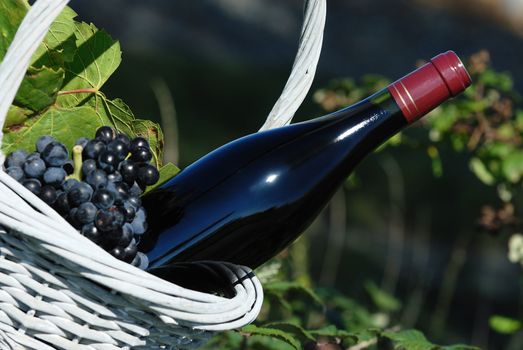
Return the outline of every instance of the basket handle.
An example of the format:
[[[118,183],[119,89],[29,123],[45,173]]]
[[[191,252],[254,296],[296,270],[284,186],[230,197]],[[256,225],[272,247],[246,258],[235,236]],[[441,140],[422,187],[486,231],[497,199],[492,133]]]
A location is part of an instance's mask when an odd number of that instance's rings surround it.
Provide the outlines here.
[[[262,127],[259,131],[283,126],[290,123],[295,113],[305,98],[311,86],[319,59],[322,45],[326,14],[326,0],[305,0],[304,20],[298,50],[291,73],[283,90]],[[28,12],[21,24],[0,66],[0,146],[2,142],[3,134],[2,130],[9,108],[24,77],[29,65],[32,56],[44,38],[52,23],[70,0],[37,0]],[[3,164],[5,156],[0,150],[0,165]]]

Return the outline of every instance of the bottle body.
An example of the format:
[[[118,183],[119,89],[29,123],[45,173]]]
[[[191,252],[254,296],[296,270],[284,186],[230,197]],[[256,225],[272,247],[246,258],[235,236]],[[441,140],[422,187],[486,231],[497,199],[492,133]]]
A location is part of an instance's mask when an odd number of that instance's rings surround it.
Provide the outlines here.
[[[159,268],[175,262],[205,260],[222,260],[255,268],[276,254],[298,237],[317,215],[354,168],[366,155],[415,119],[426,113],[421,105],[417,105],[409,91],[415,91],[409,86],[394,84],[359,103],[321,118],[247,136],[232,142],[210,153],[143,198],[143,204],[147,209],[150,228],[139,243],[139,249],[148,255],[151,269]],[[434,79],[441,79],[440,72],[432,73]],[[432,90],[425,87],[422,92],[426,98],[426,92]]]

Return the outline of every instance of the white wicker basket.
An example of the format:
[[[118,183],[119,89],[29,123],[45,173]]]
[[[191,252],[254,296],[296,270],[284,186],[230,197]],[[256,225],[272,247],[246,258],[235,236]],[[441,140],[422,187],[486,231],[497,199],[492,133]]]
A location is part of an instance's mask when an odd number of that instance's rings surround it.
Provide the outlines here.
[[[226,263],[210,262],[199,263],[233,286],[236,294],[230,299],[187,289],[165,281],[118,260],[81,235],[53,210],[0,169],[0,349],[33,349],[37,350],[60,349],[186,349],[200,347],[214,332],[238,328],[253,321],[259,313],[263,299],[262,285],[249,268]],[[289,80],[262,129],[268,129],[288,124],[310,88],[321,49],[326,10],[326,0],[306,0],[305,18],[298,53]],[[0,125],[4,124],[5,116],[27,69],[30,58],[51,24],[67,3],[67,0],[38,0],[29,11],[0,67]]]

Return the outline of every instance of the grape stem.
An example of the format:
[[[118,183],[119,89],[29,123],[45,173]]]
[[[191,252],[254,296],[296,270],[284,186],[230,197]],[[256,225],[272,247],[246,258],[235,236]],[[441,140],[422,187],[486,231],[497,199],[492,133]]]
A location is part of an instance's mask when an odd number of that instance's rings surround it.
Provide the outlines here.
[[[73,94],[86,93],[97,93],[98,91],[98,89],[94,88],[84,88],[82,89],[69,90],[63,91],[59,91],[58,93],[59,97],[61,95]]]
[[[79,181],[81,181],[81,174],[83,161],[82,160],[82,155],[83,147],[80,145],[75,145],[72,150],[72,154],[74,169],[73,173],[66,178],[67,179],[75,179]]]

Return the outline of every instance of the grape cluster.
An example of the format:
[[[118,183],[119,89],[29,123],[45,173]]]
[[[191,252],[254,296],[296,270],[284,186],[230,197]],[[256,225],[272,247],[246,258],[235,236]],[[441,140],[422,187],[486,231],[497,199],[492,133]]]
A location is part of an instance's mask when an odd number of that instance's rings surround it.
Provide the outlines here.
[[[146,256],[136,249],[141,235],[147,230],[146,213],[141,204],[140,196],[146,187],[155,184],[159,178],[159,171],[151,163],[152,155],[148,141],[140,137],[132,139],[123,134],[116,134],[112,127],[104,126],[97,130],[94,139],[81,138],[77,140],[70,159],[68,149],[51,136],[41,136],[36,143],[36,151],[30,154],[22,150],[14,151],[6,157],[5,166],[8,174],[52,207],[85,236],[96,243],[117,258],[143,268],[147,265]]]

